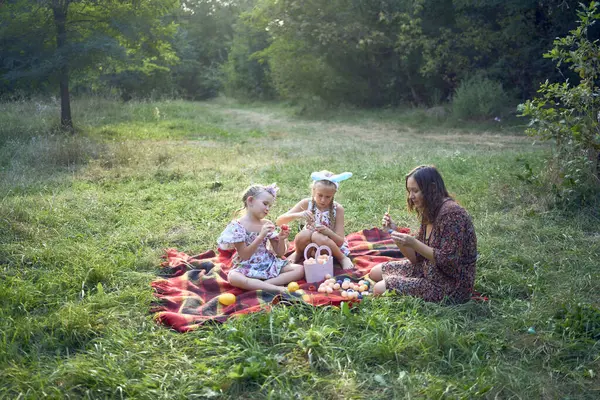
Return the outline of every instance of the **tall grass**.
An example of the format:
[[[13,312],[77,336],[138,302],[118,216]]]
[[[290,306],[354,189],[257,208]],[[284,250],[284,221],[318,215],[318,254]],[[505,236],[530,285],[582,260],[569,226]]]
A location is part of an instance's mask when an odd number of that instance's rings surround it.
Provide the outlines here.
[[[78,134],[67,138],[53,130],[58,112],[53,102],[39,103],[55,108],[38,112],[36,102],[1,104],[0,126],[0,398],[382,398],[596,398],[600,390],[600,347],[598,335],[600,220],[591,210],[560,211],[552,207],[551,196],[521,177],[531,169],[540,169],[548,150],[521,135],[443,127],[418,128],[392,112],[340,111],[325,118],[295,117],[289,108],[271,104],[241,105],[226,101],[195,103],[179,101],[118,103],[100,99],[81,99],[73,102]],[[450,190],[474,217],[480,251],[476,288],[491,300],[446,307],[410,298],[386,297],[364,301],[348,315],[333,307],[277,306],[272,312],[252,314],[181,335],[156,324],[149,313],[153,298],[149,283],[156,277],[163,248],[176,247],[191,254],[214,248],[216,238],[238,207],[240,191],[251,182],[278,182],[282,190],[272,215],[278,215],[308,193],[308,175],[314,170],[354,171],[354,177],[343,184],[336,198],[347,208],[346,232],[376,226],[389,204],[395,219],[414,228],[417,220],[406,212],[402,186],[404,173],[422,162],[438,165]]]

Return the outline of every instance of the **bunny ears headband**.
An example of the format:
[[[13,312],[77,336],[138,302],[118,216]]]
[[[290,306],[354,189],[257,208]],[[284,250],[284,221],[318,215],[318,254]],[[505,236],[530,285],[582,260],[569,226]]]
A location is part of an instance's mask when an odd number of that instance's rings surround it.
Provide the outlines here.
[[[338,174],[334,174],[328,171],[321,171],[317,172],[313,172],[311,175],[311,179],[314,181],[319,181],[323,180],[331,182],[335,184],[336,188],[340,187],[339,186],[339,182],[343,181],[350,178],[353,174],[350,172],[345,172]]]

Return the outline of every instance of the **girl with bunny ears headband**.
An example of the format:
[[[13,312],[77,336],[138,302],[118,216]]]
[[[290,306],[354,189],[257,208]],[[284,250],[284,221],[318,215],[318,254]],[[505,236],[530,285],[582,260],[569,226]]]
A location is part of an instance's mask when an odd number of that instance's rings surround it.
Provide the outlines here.
[[[336,187],[336,189],[339,188],[339,182],[350,178],[353,174],[350,172],[345,172],[336,175],[329,171],[323,170],[324,171],[314,172],[311,175],[311,179],[316,182],[323,181],[328,181],[333,183]]]
[[[344,207],[333,199],[339,187],[339,183],[351,177],[353,173],[347,172],[336,174],[329,171],[318,171],[311,174],[312,183],[311,188],[312,195],[308,198],[304,198],[288,211],[276,219],[276,224],[281,225],[299,219],[304,220],[305,225],[295,238],[295,253],[289,257],[296,263],[301,261],[305,248],[311,243],[328,246],[332,250],[332,254],[345,270],[353,268],[352,261],[348,258],[349,250],[344,231]]]

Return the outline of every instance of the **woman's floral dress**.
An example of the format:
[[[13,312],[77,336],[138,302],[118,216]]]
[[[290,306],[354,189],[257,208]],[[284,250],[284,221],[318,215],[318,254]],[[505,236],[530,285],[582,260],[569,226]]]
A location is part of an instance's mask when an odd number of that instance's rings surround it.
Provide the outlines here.
[[[425,238],[426,224],[421,226],[416,238],[434,249],[434,261],[430,261],[416,252],[417,263],[413,265],[410,261],[406,259],[385,263],[382,267],[382,273],[387,289],[396,289],[399,293],[422,298],[427,301],[439,302],[446,298],[455,302],[465,302],[470,299],[473,288],[476,269],[477,249],[477,241],[471,218],[465,210],[452,200],[447,200],[442,205],[434,223],[429,238]]]
[[[280,274],[283,267],[289,263],[289,261],[277,257],[275,253],[267,248],[267,243],[269,239],[266,236],[253,255],[247,260],[240,260],[238,253],[234,256],[232,269],[250,278],[255,278],[264,280],[276,277]],[[256,232],[248,232],[239,221],[231,221],[216,241],[220,249],[227,250],[235,249],[234,243],[244,242],[247,246],[253,243],[260,233]]]
[[[315,206],[313,205],[313,201],[309,199],[308,208],[306,209],[313,211],[314,215],[314,224],[320,224],[329,228],[333,227],[332,220],[335,221],[336,213],[337,203],[334,202],[333,209],[333,215],[331,218],[329,210],[321,211]],[[348,257],[350,253],[348,242],[345,238],[344,242],[340,248],[341,252]],[[314,229],[314,225],[310,227],[307,225],[304,229]]]

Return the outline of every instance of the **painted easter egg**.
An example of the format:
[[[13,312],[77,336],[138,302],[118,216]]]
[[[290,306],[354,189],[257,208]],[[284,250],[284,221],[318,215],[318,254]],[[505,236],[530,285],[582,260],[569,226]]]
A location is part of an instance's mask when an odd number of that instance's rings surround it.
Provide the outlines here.
[[[235,303],[236,299],[236,296],[231,293],[224,293],[220,295],[219,294],[218,301],[222,304],[228,306]]]

